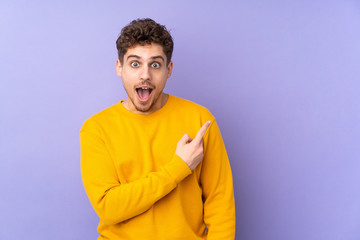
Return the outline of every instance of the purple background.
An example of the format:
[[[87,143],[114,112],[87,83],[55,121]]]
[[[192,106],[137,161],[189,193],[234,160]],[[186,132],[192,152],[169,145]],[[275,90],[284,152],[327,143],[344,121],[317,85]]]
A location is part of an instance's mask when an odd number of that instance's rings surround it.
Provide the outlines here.
[[[217,117],[228,152],[233,170],[237,213],[237,239],[250,240],[356,240],[360,238],[360,1],[337,0],[300,1],[133,1],[21,1],[1,0],[0,5],[0,132],[0,240],[25,239],[96,239],[98,219],[89,202],[82,186],[79,163],[79,129],[86,118],[126,97],[120,80],[115,73],[116,48],[115,41],[122,27],[136,17],[150,17],[166,25],[171,31],[175,40],[174,72],[166,87],[167,92],[199,103],[207,107]]]

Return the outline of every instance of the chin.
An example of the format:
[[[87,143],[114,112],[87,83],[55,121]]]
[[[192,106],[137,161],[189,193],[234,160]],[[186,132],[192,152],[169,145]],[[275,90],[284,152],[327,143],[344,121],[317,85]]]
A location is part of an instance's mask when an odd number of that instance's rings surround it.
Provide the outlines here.
[[[146,113],[150,113],[152,112],[154,107],[161,99],[160,97],[162,92],[159,93],[161,94],[155,94],[153,91],[149,99],[145,102],[141,101],[137,95],[130,97],[129,98],[132,104],[136,111],[146,114]]]
[[[135,106],[136,110],[140,112],[144,112],[144,113],[149,111],[151,109],[151,105],[150,107],[144,106]]]
[[[147,103],[139,103],[134,105],[137,111],[142,112],[146,112],[150,111],[154,104],[152,101],[148,101]]]

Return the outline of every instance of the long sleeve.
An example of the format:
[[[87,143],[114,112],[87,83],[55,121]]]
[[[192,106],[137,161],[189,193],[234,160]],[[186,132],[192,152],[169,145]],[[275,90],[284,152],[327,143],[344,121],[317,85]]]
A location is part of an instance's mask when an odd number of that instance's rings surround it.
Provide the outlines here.
[[[146,177],[124,184],[120,184],[116,168],[113,161],[110,156],[101,135],[92,129],[89,131],[85,129],[80,131],[81,155],[81,171],[84,186],[90,201],[93,207],[102,221],[109,225],[119,223],[129,219],[142,213],[149,209],[155,202],[162,198],[174,189],[181,180],[191,173],[190,169],[176,154],[171,161],[161,167],[158,171],[149,173]]]
[[[200,180],[202,185],[204,201],[204,220],[208,230],[208,240],[229,240],[235,238],[235,208],[232,175],[231,170],[227,154],[219,128],[215,120],[214,120],[210,126],[207,134],[204,138],[204,156]]]

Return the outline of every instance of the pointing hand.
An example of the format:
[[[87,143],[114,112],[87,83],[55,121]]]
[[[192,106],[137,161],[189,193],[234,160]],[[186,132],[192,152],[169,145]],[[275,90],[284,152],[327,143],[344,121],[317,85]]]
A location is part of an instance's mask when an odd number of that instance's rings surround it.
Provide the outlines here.
[[[194,139],[192,139],[186,134],[181,138],[177,144],[177,147],[175,153],[177,155],[189,166],[190,170],[192,170],[201,162],[203,155],[203,137],[205,133],[211,122],[207,121],[200,129],[196,135]]]

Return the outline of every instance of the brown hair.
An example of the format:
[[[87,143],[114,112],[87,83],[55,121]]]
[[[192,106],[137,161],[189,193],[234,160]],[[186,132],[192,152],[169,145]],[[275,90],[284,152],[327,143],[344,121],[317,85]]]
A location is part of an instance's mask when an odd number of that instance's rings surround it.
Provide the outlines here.
[[[161,45],[165,54],[167,58],[167,65],[171,60],[173,49],[173,40],[169,32],[164,25],[160,25],[153,20],[149,18],[144,19],[136,19],[131,22],[121,30],[121,33],[116,42],[116,46],[118,51],[118,57],[122,65],[123,63],[123,58],[126,53],[128,49],[136,45],[140,45],[142,46],[154,43]]]

